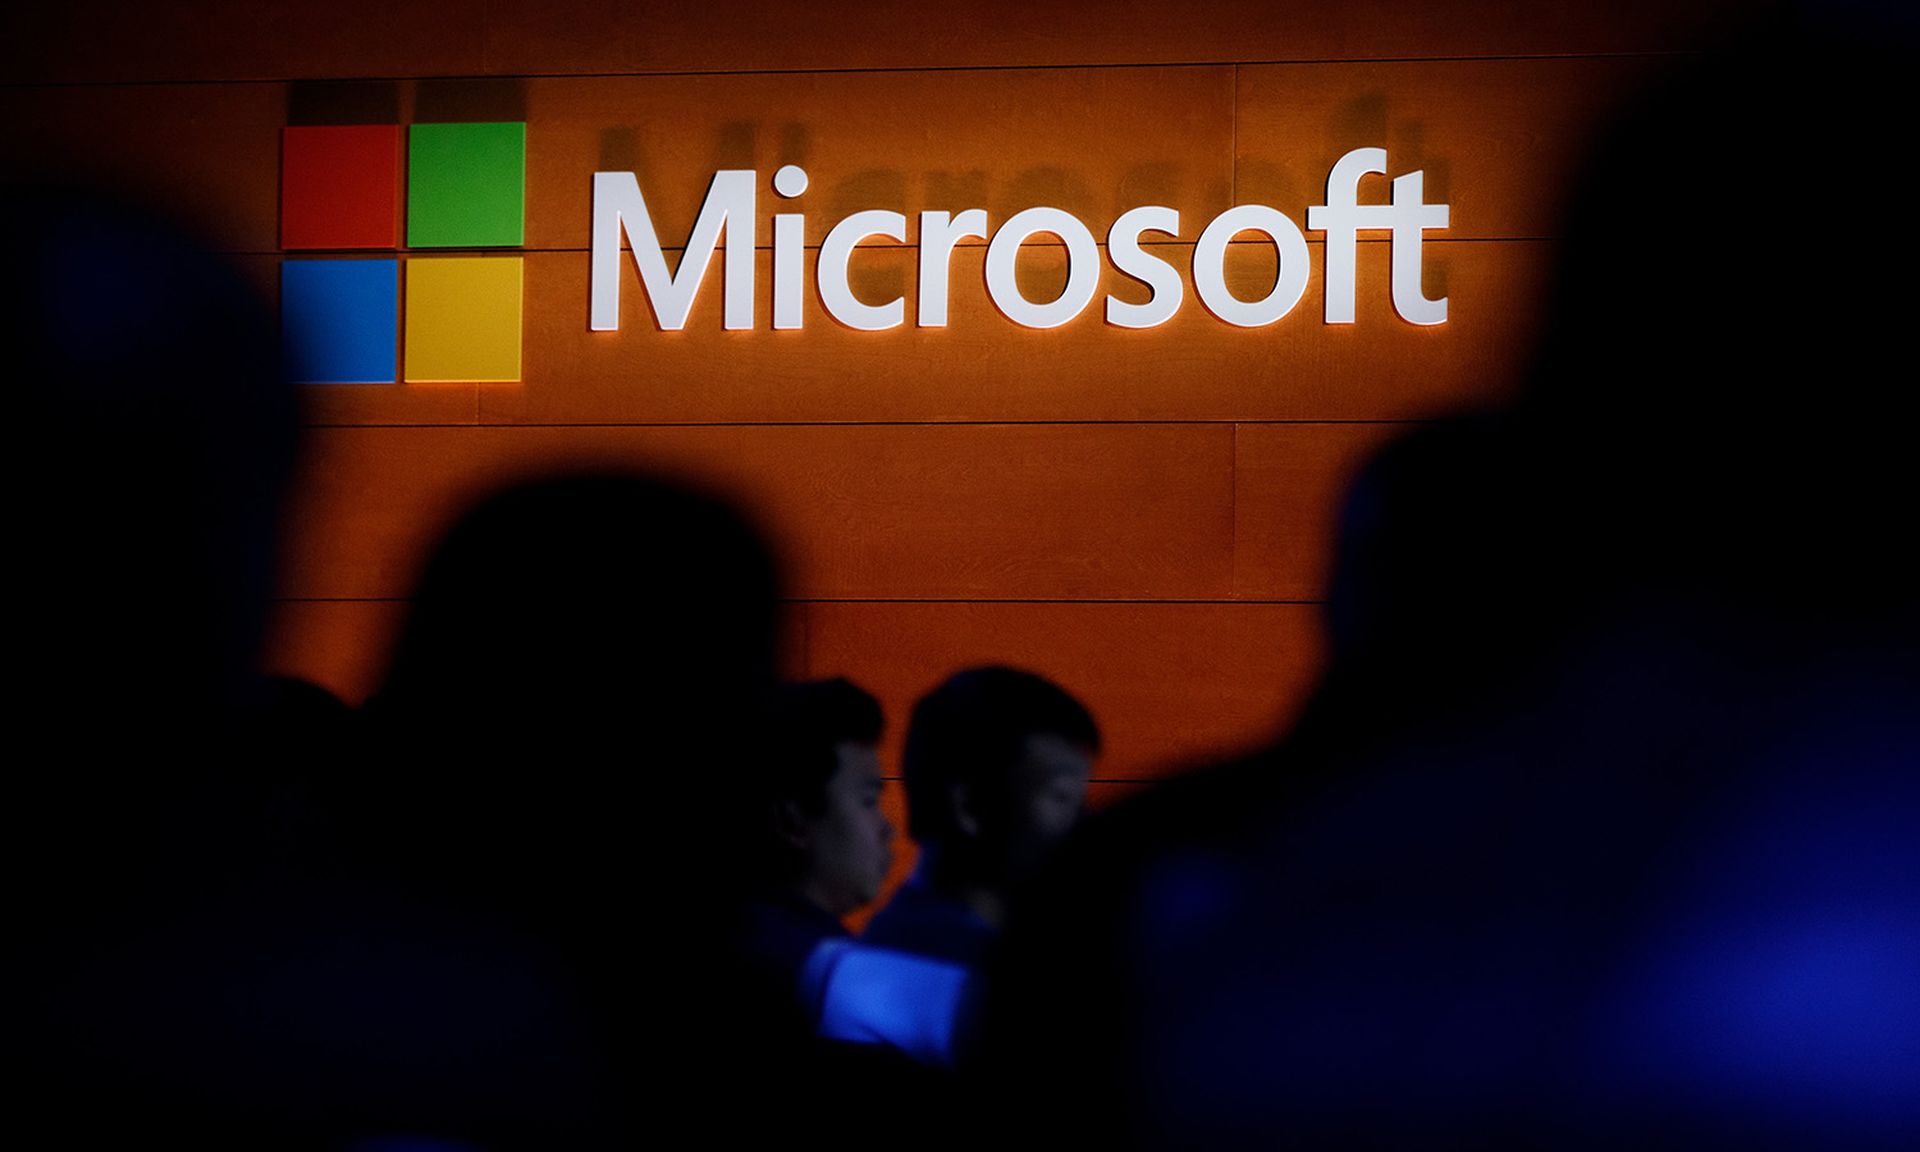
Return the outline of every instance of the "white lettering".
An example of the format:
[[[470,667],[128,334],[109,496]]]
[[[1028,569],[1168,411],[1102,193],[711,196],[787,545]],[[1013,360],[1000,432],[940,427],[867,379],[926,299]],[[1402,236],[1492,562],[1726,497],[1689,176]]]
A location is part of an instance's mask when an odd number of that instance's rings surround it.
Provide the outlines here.
[[[958,240],[969,237],[985,239],[988,222],[987,213],[981,209],[968,209],[953,217],[942,211],[923,211],[920,217],[919,294],[916,323],[921,327],[943,327],[947,326],[951,251]]]
[[[1427,301],[1421,285],[1423,230],[1448,227],[1450,206],[1423,204],[1423,172],[1416,171],[1394,179],[1392,205],[1358,205],[1358,185],[1365,176],[1387,172],[1387,152],[1377,147],[1352,150],[1337,161],[1327,179],[1327,204],[1308,207],[1307,227],[1325,231],[1325,323],[1333,324],[1354,323],[1358,229],[1389,229],[1392,234],[1391,294],[1396,312],[1411,323],[1429,325],[1445,322],[1448,300]]]
[[[1309,255],[1304,235],[1289,217],[1264,205],[1240,205],[1224,211],[1207,226],[1194,247],[1192,272],[1196,290],[1204,305],[1218,318],[1240,327],[1257,327],[1273,323],[1287,315],[1303,296],[1309,276]],[[1228,290],[1223,272],[1227,244],[1241,231],[1263,231],[1274,243],[1278,257],[1276,281],[1268,295],[1258,301],[1241,301]]]
[[[1118,270],[1148,285],[1152,292],[1148,301],[1139,305],[1126,302],[1109,295],[1106,302],[1106,320],[1116,326],[1135,329],[1151,328],[1163,323],[1175,314],[1183,301],[1184,288],[1180,276],[1171,264],[1144,251],[1138,242],[1142,231],[1155,231],[1177,238],[1179,231],[1179,213],[1170,207],[1145,206],[1131,209],[1116,220],[1108,232],[1108,255]]]
[[[990,243],[986,261],[986,280],[990,298],[1005,316],[1027,327],[1042,329],[1057,327],[1077,317],[1091,301],[1097,289],[1099,252],[1092,234],[1081,221],[1063,210],[1038,206],[1016,213],[997,230]],[[1048,231],[1061,239],[1067,247],[1068,280],[1059,297],[1051,302],[1038,305],[1026,300],[1019,290],[1014,270],[1020,246],[1032,235]]]
[[[874,236],[886,236],[902,242],[906,240],[906,219],[900,212],[869,210],[854,213],[833,228],[822,243],[816,274],[822,303],[832,316],[850,328],[872,331],[896,327],[904,323],[905,307],[904,297],[877,306],[862,303],[852,292],[848,282],[848,262],[854,248],[864,239]]]
[[[633,172],[594,173],[589,326],[596,331],[618,330],[622,249],[629,247],[656,321],[663,330],[683,329],[715,250],[725,236],[724,328],[752,329],[755,319],[756,171],[721,170],[713,178],[675,270],[668,269],[658,235]],[[1416,325],[1438,325],[1448,320],[1449,298],[1427,299],[1422,283],[1424,233],[1450,226],[1450,205],[1424,203],[1424,173],[1418,170],[1393,178],[1390,204],[1360,204],[1361,183],[1388,170],[1385,148],[1358,148],[1341,155],[1327,175],[1325,203],[1307,207],[1307,227],[1325,234],[1324,320],[1329,324],[1355,323],[1359,232],[1367,230],[1390,232],[1392,305],[1399,316]],[[1309,250],[1301,226],[1272,206],[1251,204],[1232,206],[1207,224],[1193,245],[1191,272],[1195,292],[1213,316],[1239,327],[1268,326],[1289,314],[1303,296],[1311,273]],[[985,283],[990,301],[1012,321],[1037,330],[1059,327],[1081,315],[1097,293],[1102,272],[1100,249],[1085,223],[1057,207],[1035,207],[1016,213],[991,234],[985,258]],[[1147,329],[1166,323],[1184,303],[1184,280],[1174,264],[1141,244],[1147,231],[1179,238],[1181,213],[1165,205],[1148,205],[1123,212],[1107,230],[1106,255],[1116,270],[1150,289],[1142,304],[1107,295],[1104,319],[1118,328]],[[849,260],[861,242],[883,236],[905,244],[907,221],[901,212],[866,209],[832,226],[822,243],[814,272],[821,303],[836,321],[860,331],[893,329],[905,323],[905,296],[876,305],[857,299],[849,284]],[[917,326],[938,329],[949,324],[952,251],[965,239],[988,239],[988,213],[976,207],[955,213],[927,209],[919,218]],[[796,330],[805,326],[805,215],[773,213],[772,310],[775,330]],[[1224,265],[1231,241],[1244,232],[1263,233],[1276,248],[1277,271],[1272,289],[1258,300],[1240,300],[1227,288]],[[1055,300],[1035,303],[1020,293],[1016,272],[1021,247],[1040,232],[1057,236],[1066,249],[1067,282]],[[791,163],[778,169],[771,182],[776,195],[792,200],[807,192],[809,176]]]
[[[1401,317],[1417,325],[1436,325],[1447,320],[1447,297],[1435,301],[1425,298],[1422,283],[1422,234],[1425,229],[1447,228],[1450,218],[1449,205],[1425,205],[1423,201],[1424,171],[1415,171],[1394,179],[1393,186],[1392,262],[1391,293],[1395,309]]]
[[[1357,230],[1392,228],[1391,207],[1358,205],[1358,184],[1365,175],[1387,172],[1387,151],[1379,148],[1362,148],[1348,152],[1335,163],[1327,178],[1327,204],[1307,208],[1307,228],[1326,232],[1324,321],[1329,324],[1349,324],[1355,321]]]
[[[804,263],[804,214],[780,213],[773,217],[774,244],[773,263],[773,327],[777,330],[794,330],[803,327]],[[772,184],[781,197],[794,198],[804,193],[810,180],[804,170],[794,165],[785,165],[775,173]]]
[[[611,332],[619,329],[620,255],[623,231],[659,327],[666,331],[683,329],[724,225],[725,230],[724,327],[737,331],[754,327],[754,234],[756,173],[750,170],[724,170],[716,172],[684,249],[677,273],[669,273],[659,240],[633,172],[596,172],[594,178],[590,300],[590,329]]]

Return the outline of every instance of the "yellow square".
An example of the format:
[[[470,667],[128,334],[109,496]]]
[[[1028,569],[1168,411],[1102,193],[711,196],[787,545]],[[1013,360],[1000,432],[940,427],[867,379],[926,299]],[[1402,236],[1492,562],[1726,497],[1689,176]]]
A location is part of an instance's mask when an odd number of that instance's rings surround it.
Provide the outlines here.
[[[480,382],[521,380],[523,258],[519,257],[416,257],[405,262],[405,381],[410,382]]]

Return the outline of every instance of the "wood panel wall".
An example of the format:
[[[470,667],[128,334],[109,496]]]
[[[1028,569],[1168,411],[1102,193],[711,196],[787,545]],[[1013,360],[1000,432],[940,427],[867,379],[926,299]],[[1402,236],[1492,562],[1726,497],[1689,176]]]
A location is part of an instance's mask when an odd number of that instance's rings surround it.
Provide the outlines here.
[[[425,547],[474,491],[557,464],[607,460],[687,474],[731,492],[761,515],[789,550],[793,591],[788,663],[796,675],[847,674],[878,692],[896,723],[919,693],[961,664],[1007,660],[1054,676],[1089,702],[1109,734],[1101,797],[1172,766],[1266,739],[1304,695],[1322,658],[1317,616],[1338,493],[1358,463],[1409,421],[1500,397],[1524,365],[1563,204],[1591,135],[1615,105],[1734,6],[1721,0],[1578,0],[1535,6],[1478,0],[1059,4],[997,0],[660,5],[616,0],[340,0],[270,9],[233,0],[137,5],[74,0],[10,15],[4,144],[17,164],[141,194],[187,218],[275,290],[280,129],[287,124],[520,118],[529,122],[524,382],[514,385],[310,386],[307,476],[290,530],[272,664],[359,700],[373,687]],[[1072,210],[1099,234],[1125,208],[1163,202],[1182,211],[1182,237],[1157,249],[1184,268],[1200,226],[1229,204],[1270,203],[1302,223],[1336,157],[1357,146],[1385,146],[1393,174],[1424,169],[1428,199],[1452,204],[1452,227],[1427,241],[1426,290],[1451,298],[1447,324],[1416,329],[1388,307],[1385,242],[1362,242],[1358,323],[1321,324],[1321,243],[1306,298],[1286,320],[1263,330],[1233,329],[1189,299],[1173,322],[1141,333],[1102,324],[1096,307],[1060,330],[1027,331],[986,303],[978,242],[955,253],[951,326],[866,334],[835,325],[812,296],[803,332],[743,332],[720,329],[716,263],[685,332],[655,330],[628,265],[621,333],[586,331],[590,173],[607,167],[637,172],[664,237],[684,236],[715,168],[806,166],[809,246],[850,210],[984,207],[994,221],[1038,203]],[[869,300],[913,295],[913,251],[873,246],[856,257],[854,288]],[[1242,296],[1261,296],[1274,271],[1272,247],[1243,236],[1227,266]],[[1022,257],[1022,282],[1038,297],[1064,279],[1063,250],[1035,244]],[[1139,299],[1140,288],[1107,267],[1102,289]]]

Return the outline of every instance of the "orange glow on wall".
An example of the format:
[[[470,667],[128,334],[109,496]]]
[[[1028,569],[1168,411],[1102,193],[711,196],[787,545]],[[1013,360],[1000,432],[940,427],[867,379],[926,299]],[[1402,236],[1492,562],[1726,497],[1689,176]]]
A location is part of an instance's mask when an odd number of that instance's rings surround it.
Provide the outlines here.
[[[308,466],[286,550],[272,668],[311,677],[356,701],[370,691],[426,546],[476,492],[559,463],[612,462],[689,476],[733,494],[766,521],[791,559],[790,672],[846,675],[876,690],[896,728],[915,696],[962,662],[1001,661],[1036,667],[1083,695],[1113,735],[1100,778],[1129,781],[1268,736],[1298,704],[1321,660],[1318,618],[1340,489],[1367,453],[1410,421],[1500,397],[1526,361],[1566,193],[1596,126],[1726,3],[1549,5],[1520,15],[1490,0],[1314,6],[1209,0],[1171,20],[1105,5],[1073,9],[972,0],[942,6],[937,37],[916,11],[870,0],[750,12],[722,5],[639,19],[628,6],[572,3],[414,5],[348,0],[272,22],[167,14],[115,10],[121,35],[91,36],[85,1],[48,16],[9,96],[8,149],[175,208],[275,292],[282,250],[310,237],[281,214],[283,131],[346,124],[358,140],[420,123],[525,124],[524,249],[501,261],[456,254],[406,261],[403,384],[308,388]],[[951,254],[948,325],[919,328],[914,246],[865,242],[850,261],[849,290],[864,302],[904,301],[904,327],[859,333],[827,319],[816,284],[824,228],[858,210],[984,212],[993,223],[1040,203],[1078,215],[1104,244],[1106,224],[1139,204],[1178,208],[1182,234],[1142,239],[1179,274],[1188,305],[1159,327],[1136,331],[1106,323],[1095,306],[1054,330],[1028,330],[997,315],[985,289],[987,240],[962,237]],[[1423,291],[1451,302],[1445,324],[1421,328],[1394,314],[1385,237],[1362,235],[1354,323],[1322,323],[1327,245],[1308,229],[1306,297],[1286,320],[1257,330],[1224,325],[1199,306],[1191,270],[1200,225],[1237,204],[1266,204],[1304,224],[1339,156],[1377,146],[1453,215],[1426,243]],[[654,326],[628,262],[619,333],[588,330],[593,172],[634,172],[668,248],[686,239],[716,170],[807,171],[802,197],[761,192],[756,205],[758,328],[723,328],[718,257],[680,332]],[[803,210],[803,331],[771,327],[774,213]],[[1225,285],[1250,300],[1275,283],[1274,247],[1248,235],[1224,255]],[[1065,250],[1038,238],[1019,254],[1020,291],[1044,300],[1066,284]],[[1146,288],[1103,261],[1095,291],[1139,303]]]

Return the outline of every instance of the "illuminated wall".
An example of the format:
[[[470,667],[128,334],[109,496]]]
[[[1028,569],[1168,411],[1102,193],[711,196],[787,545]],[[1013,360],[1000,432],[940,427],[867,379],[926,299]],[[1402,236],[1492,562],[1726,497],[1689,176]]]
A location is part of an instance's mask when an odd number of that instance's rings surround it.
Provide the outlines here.
[[[934,6],[860,2],[778,5],[340,1],[277,10],[217,0],[144,7],[81,2],[17,20],[5,129],[10,155],[30,167],[90,176],[178,211],[279,291],[281,130],[288,125],[525,121],[523,379],[514,383],[311,385],[307,484],[288,541],[273,665],[359,700],[372,688],[424,547],[470,492],[562,462],[605,461],[664,469],[717,483],[757,510],[789,548],[794,594],[787,664],[798,675],[846,674],[876,689],[896,721],[918,694],[960,663],[1005,660],[1050,673],[1090,702],[1111,737],[1103,795],[1176,762],[1259,741],[1299,702],[1320,661],[1317,626],[1335,497],[1358,460],[1407,421],[1501,394],[1525,360],[1562,199],[1596,123],[1725,3],[1573,2],[1054,4],[961,0]],[[993,223],[1035,204],[1070,210],[1099,235],[1126,208],[1163,203],[1182,212],[1182,236],[1155,249],[1185,274],[1198,228],[1230,204],[1268,203],[1304,225],[1338,156],[1384,146],[1391,176],[1423,169],[1428,201],[1451,204],[1451,226],[1426,240],[1425,291],[1451,301],[1447,323],[1422,329],[1397,318],[1388,302],[1386,234],[1362,234],[1356,323],[1322,323],[1321,234],[1307,232],[1315,269],[1300,307],[1269,328],[1236,329],[1189,302],[1164,326],[1133,332],[1103,323],[1098,304],[1061,329],[1029,331],[994,312],[981,283],[982,241],[954,254],[950,326],[858,333],[832,322],[809,282],[805,329],[780,332],[722,330],[717,257],[684,332],[657,330],[628,261],[620,332],[588,331],[590,195],[596,169],[636,172],[666,244],[684,239],[717,168],[759,171],[760,245],[774,210],[806,212],[808,245],[853,210],[985,209]],[[915,299],[914,250],[870,243],[853,257],[852,287],[864,300]],[[1274,247],[1246,234],[1227,257],[1228,282],[1255,298],[1273,283]],[[1019,260],[1022,289],[1045,300],[1064,282],[1062,248],[1037,242]],[[806,195],[782,203],[766,183],[787,162],[811,174]],[[1139,301],[1145,288],[1106,266],[1100,291]],[[1388,179],[1374,177],[1363,198],[1383,201]]]

